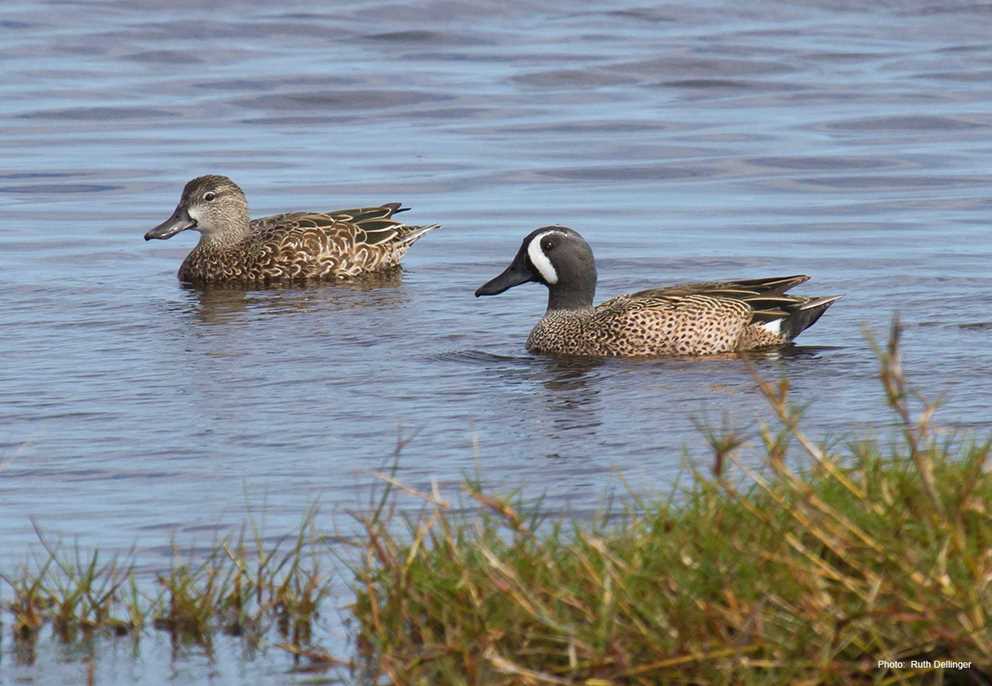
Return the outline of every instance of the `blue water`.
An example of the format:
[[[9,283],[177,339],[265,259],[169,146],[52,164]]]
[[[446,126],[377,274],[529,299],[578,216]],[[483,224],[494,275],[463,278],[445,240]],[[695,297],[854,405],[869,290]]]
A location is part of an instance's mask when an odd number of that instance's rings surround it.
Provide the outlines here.
[[[989,8],[971,3],[707,2],[654,7],[635,3],[375,1],[337,3],[15,2],[0,7],[0,351],[0,537],[6,569],[37,548],[31,518],[54,539],[134,554],[145,579],[170,563],[169,541],[202,545],[254,513],[274,536],[290,531],[318,498],[326,524],[353,533],[346,511],[365,508],[379,470],[404,439],[398,478],[422,489],[435,482],[452,495],[464,474],[479,472],[494,489],[547,495],[547,506],[573,516],[598,508],[609,490],[666,491],[688,458],[706,460],[693,420],[729,421],[752,432],[764,411],[751,371],[787,376],[807,412],[807,433],[834,439],[890,432],[863,326],[883,334],[894,311],[904,318],[907,374],[931,396],[948,395],[939,420],[950,429],[987,431],[992,400],[992,317],[989,313],[992,202],[992,52]],[[786,354],[748,361],[729,359],[578,362],[528,355],[523,342],[546,302],[535,285],[479,301],[471,293],[508,263],[526,232],[554,222],[581,230],[599,258],[600,298],[668,282],[804,273],[815,276],[800,292],[846,295]],[[332,286],[246,291],[185,289],[174,274],[195,236],[145,244],[141,235],[171,213],[185,180],[204,173],[226,173],[245,188],[254,215],[400,201],[414,208],[409,221],[445,225],[411,249],[402,275],[377,287]],[[122,645],[102,646],[96,682],[285,683],[288,660],[273,650],[248,659],[233,648],[207,658],[193,649],[173,659],[160,636],[145,638],[138,663]],[[84,661],[49,644],[33,666],[17,665],[7,641],[0,643],[0,684],[81,680]],[[335,652],[347,652],[346,632],[332,615],[326,629]]]

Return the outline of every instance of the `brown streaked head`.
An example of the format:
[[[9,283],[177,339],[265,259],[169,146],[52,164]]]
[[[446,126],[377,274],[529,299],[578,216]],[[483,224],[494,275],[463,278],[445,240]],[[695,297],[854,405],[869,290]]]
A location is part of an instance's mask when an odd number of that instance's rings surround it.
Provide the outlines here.
[[[247,229],[248,215],[247,202],[243,192],[237,184],[227,177],[218,175],[207,175],[195,178],[187,183],[182,193],[180,201],[172,215],[168,219],[145,234],[145,240],[158,239],[167,239],[187,229],[194,229],[206,235],[219,235],[229,232],[239,234]]]

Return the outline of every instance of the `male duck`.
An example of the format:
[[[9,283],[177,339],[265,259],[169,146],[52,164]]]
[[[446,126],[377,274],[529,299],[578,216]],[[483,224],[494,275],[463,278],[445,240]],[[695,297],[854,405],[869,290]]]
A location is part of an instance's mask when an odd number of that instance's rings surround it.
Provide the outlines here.
[[[249,220],[246,198],[240,187],[225,176],[209,175],[196,178],[186,184],[178,206],[167,220],[144,235],[145,239],[167,239],[188,228],[200,231],[200,240],[181,265],[178,276],[181,281],[192,283],[268,282],[337,279],[384,271],[397,266],[407,249],[420,237],[439,225],[411,226],[394,219],[393,215],[404,210],[398,202],[375,207],[324,212],[293,212]]]
[[[616,297],[593,307],[597,275],[592,249],[579,233],[565,226],[547,226],[534,231],[526,237],[508,269],[476,290],[476,296],[495,295],[517,285],[533,281],[546,285],[549,291],[548,309],[543,319],[532,329],[526,345],[531,352],[602,356],[703,355],[784,346],[814,323],[839,296],[823,297],[789,296],[785,292],[811,278],[805,275],[682,285],[646,290]]]

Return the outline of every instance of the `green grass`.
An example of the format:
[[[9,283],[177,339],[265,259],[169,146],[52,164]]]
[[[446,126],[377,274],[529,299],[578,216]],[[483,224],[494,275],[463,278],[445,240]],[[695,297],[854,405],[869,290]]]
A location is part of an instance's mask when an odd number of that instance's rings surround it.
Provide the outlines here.
[[[157,575],[155,589],[147,589],[137,582],[129,559],[102,561],[99,552],[84,554],[77,548],[67,555],[63,547],[52,542],[36,527],[43,554],[9,574],[0,575],[13,598],[3,603],[11,618],[16,648],[23,661],[31,662],[44,627],[50,625],[56,638],[67,644],[97,636],[130,636],[137,641],[148,626],[168,633],[174,645],[196,644],[210,649],[213,636],[218,632],[244,638],[251,646],[259,646],[266,637],[275,637],[278,646],[312,662],[335,664],[339,662],[312,644],[313,629],[330,588],[328,550],[315,527],[316,509],[309,512],[295,535],[268,542],[254,526],[249,537],[244,527],[237,537],[218,540],[206,557],[185,553],[173,544],[173,563],[167,571]]]
[[[395,684],[716,684],[987,683],[976,679],[992,672],[992,638],[986,613],[992,608],[992,477],[987,470],[989,442],[954,442],[932,431],[933,407],[912,394],[901,375],[897,325],[887,348],[878,350],[883,390],[901,428],[897,442],[887,448],[865,441],[834,451],[811,440],[799,427],[800,412],[789,402],[787,382],[757,381],[776,422],[760,430],[761,469],[748,469],[741,457],[748,444],[731,430],[705,432],[714,459],[709,474],[694,472],[690,484],[675,497],[639,501],[626,512],[589,525],[544,520],[513,498],[497,498],[469,482],[465,490],[485,511],[471,522],[449,514],[449,505],[436,494],[423,494],[426,512],[398,529],[388,506],[364,520],[368,547],[355,573],[360,647],[383,679]],[[972,671],[908,668],[913,658],[971,661]],[[877,660],[906,660],[906,670],[879,669]],[[793,448],[805,454],[805,468],[796,469]]]

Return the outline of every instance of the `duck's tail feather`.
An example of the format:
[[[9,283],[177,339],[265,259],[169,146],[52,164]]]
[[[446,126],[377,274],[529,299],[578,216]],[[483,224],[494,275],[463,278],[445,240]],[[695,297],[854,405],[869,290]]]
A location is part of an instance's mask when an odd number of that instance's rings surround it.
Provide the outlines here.
[[[784,322],[785,327],[787,327],[787,335],[790,340],[795,338],[806,329],[812,326],[835,301],[839,300],[843,296],[838,295],[834,296],[810,297],[789,313]]]
[[[400,232],[396,242],[406,246],[411,245],[428,232],[442,227],[440,224],[433,224],[431,225],[423,225],[415,226],[405,225],[400,228]]]
[[[402,203],[398,202],[392,203],[387,203],[380,206],[383,208],[387,208],[390,212],[385,216],[390,217],[399,213],[408,211],[412,208],[402,206]]]

